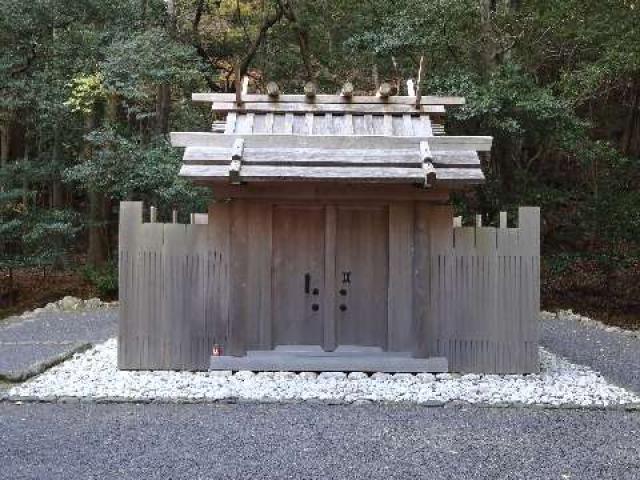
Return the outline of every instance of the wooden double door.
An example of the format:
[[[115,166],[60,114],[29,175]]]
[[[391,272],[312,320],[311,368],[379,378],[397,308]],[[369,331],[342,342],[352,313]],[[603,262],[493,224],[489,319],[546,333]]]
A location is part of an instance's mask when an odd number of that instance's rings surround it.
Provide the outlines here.
[[[385,349],[387,344],[387,309],[389,254],[389,215],[387,206],[313,205],[276,205],[273,210],[271,299],[272,311],[272,337],[274,345],[290,345],[294,344],[319,345],[326,350],[332,350],[339,345],[379,346]]]

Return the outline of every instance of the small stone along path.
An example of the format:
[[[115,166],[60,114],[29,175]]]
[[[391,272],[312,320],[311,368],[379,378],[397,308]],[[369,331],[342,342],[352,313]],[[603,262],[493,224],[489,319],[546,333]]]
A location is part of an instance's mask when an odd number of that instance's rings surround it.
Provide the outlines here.
[[[585,407],[589,406],[640,405],[640,397],[620,387],[610,384],[600,375],[587,367],[572,364],[546,351],[541,351],[541,373],[533,375],[423,374],[397,374],[375,373],[370,376],[361,372],[325,372],[318,374],[310,372],[261,372],[241,371],[236,373],[220,371],[201,372],[137,371],[119,371],[116,366],[117,344],[114,338],[91,350],[79,355],[33,380],[9,391],[10,399],[44,400],[49,401],[90,398],[99,401],[186,402],[243,401],[256,402],[297,402],[304,401],[337,404],[368,403],[410,403],[431,406],[439,406],[452,402],[488,405],[539,405]]]
[[[323,374],[283,372],[268,373],[238,372],[121,372],[116,369],[116,354],[117,308],[95,301],[75,303],[68,299],[0,324],[0,398],[12,400],[69,401],[77,400],[152,402],[196,402],[229,401],[351,403],[387,402],[438,405],[454,402],[489,405],[528,405],[600,407],[621,406],[636,408],[640,405],[640,335],[605,326],[568,312],[562,312],[557,315],[545,313],[541,317],[542,370],[539,375],[485,375],[375,374],[328,372]],[[21,381],[47,370],[44,374],[19,385],[8,383]]]
[[[44,371],[50,367],[67,359],[75,353],[86,350],[94,344],[102,342],[115,335],[117,331],[118,310],[95,299],[84,301],[70,297],[65,298],[46,307],[0,321],[0,382],[15,382],[25,380]]]

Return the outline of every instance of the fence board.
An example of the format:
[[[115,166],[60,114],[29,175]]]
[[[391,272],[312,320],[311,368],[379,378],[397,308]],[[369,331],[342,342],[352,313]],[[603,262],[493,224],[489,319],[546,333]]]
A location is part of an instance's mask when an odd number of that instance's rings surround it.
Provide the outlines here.
[[[209,226],[203,222],[191,225],[151,223],[142,223],[142,204],[138,202],[121,202],[119,250],[120,311],[118,364],[121,369],[158,369],[203,370],[208,368],[212,340],[208,332],[210,315],[215,310],[215,305],[224,295],[212,295],[222,282],[216,280],[221,257],[213,248],[214,243],[210,241]]]
[[[420,355],[447,357],[451,370],[506,373],[538,372],[537,329],[539,305],[539,208],[520,208],[518,228],[506,228],[505,222],[501,221],[501,228],[489,227],[453,227],[452,215],[437,207],[418,207],[417,211],[427,210],[416,222],[416,249],[429,252],[426,256],[416,251],[417,267],[415,292],[417,317],[426,324],[419,335],[419,341],[427,348]]]
[[[243,355],[247,344],[263,349],[271,348],[271,299],[269,295],[249,297],[248,292],[271,292],[271,205],[266,202],[237,201],[213,203],[209,210],[209,223],[183,224],[142,223],[143,205],[139,202],[122,202],[120,214],[119,251],[120,314],[118,364],[121,369],[170,369],[191,370],[208,369],[212,345],[225,346],[225,354]],[[507,228],[503,218],[499,227],[454,227],[451,207],[418,202],[390,204],[389,243],[390,274],[388,313],[389,318],[388,345],[391,350],[413,349],[414,355],[420,357],[447,357],[451,370],[508,373],[534,372],[538,370],[538,341],[540,228],[538,208],[520,208],[517,228]]]

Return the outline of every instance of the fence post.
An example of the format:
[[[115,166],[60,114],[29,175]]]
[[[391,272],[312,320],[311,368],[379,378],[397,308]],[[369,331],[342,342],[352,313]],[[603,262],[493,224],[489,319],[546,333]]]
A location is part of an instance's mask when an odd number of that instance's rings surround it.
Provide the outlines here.
[[[499,228],[507,228],[507,212],[501,211],[499,214]]]

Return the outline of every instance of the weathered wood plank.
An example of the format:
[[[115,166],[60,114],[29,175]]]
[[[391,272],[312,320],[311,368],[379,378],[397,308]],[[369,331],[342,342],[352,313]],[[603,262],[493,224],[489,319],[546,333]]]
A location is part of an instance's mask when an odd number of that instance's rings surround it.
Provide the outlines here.
[[[422,168],[392,167],[345,167],[341,166],[335,167],[331,166],[323,167],[289,166],[263,166],[247,165],[242,167],[239,173],[239,180],[256,182],[265,181],[329,181],[348,182],[352,181],[369,182],[388,182],[415,183],[420,184],[424,183],[424,174]],[[228,166],[214,165],[203,166],[199,165],[182,165],[180,172],[180,176],[204,180],[229,180],[229,170]],[[455,177],[467,179],[467,177]],[[463,169],[456,169],[457,172]]]
[[[230,239],[229,292],[229,318],[227,348],[227,354],[234,356],[240,356],[246,354],[247,342],[248,316],[248,282],[248,213],[247,202],[243,200],[233,200],[231,204],[230,233]]]
[[[235,133],[236,124],[237,120],[237,114],[234,112],[229,112],[231,113],[227,114],[226,121],[225,134],[231,134]]]
[[[276,165],[295,165],[299,164],[310,166],[335,165],[343,165],[347,166],[357,164],[361,166],[385,164],[392,166],[420,166],[420,160],[416,150],[412,148],[406,149],[393,149],[385,150],[363,149],[326,150],[311,148],[249,148],[244,150],[241,162],[245,165],[257,165],[261,164]],[[221,165],[229,164],[229,150],[223,148],[209,147],[187,147],[183,159],[185,163]]]
[[[119,340],[118,357],[118,367],[123,369],[134,368],[139,364],[135,361],[136,351],[138,347],[136,323],[137,297],[135,291],[136,285],[136,261],[139,239],[139,233],[143,215],[143,202],[121,202],[119,216],[119,297],[121,304],[119,311],[118,336]]]
[[[337,347],[336,304],[336,292],[337,288],[336,279],[336,241],[337,213],[335,205],[327,205],[325,208],[325,224],[324,235],[325,239],[324,274],[324,291],[325,307],[323,313],[323,343],[323,349],[326,351],[332,351]]]
[[[232,146],[231,151],[231,159],[233,160],[237,160],[242,159],[243,155],[244,143],[244,138],[236,138]]]
[[[490,151],[493,137],[478,136],[409,137],[405,136],[360,135],[356,136],[342,135],[286,135],[276,134],[270,135],[256,134],[249,136],[245,136],[245,148],[307,148],[336,149],[368,149],[418,148],[421,141],[428,140],[431,151],[435,154],[439,151]],[[172,145],[178,147],[206,147],[231,148],[235,139],[244,135],[221,135],[208,132],[171,132],[171,139]]]
[[[502,211],[500,212],[499,213],[499,228],[507,228],[507,212]]]
[[[387,349],[388,331],[387,319],[388,311],[388,211],[385,205],[338,205],[337,210],[336,243],[336,287],[338,291],[336,314],[338,345],[375,345]]]
[[[304,95],[294,94],[289,94],[279,95],[277,101],[281,103],[307,103],[312,102],[318,104],[373,104],[385,102],[391,104],[411,105],[415,106],[416,100],[415,96],[391,96],[384,100],[379,97],[371,96],[358,96],[348,95],[349,91],[354,92],[345,84],[342,91],[342,95],[334,95],[318,94],[311,100]],[[226,103],[231,102],[235,102],[235,94],[231,93],[192,93],[192,100],[195,102],[204,102],[208,103],[221,102]],[[464,105],[466,100],[462,97],[448,96],[422,96],[420,100],[420,105]],[[274,99],[268,95],[260,94],[248,94],[243,96],[243,101],[255,103],[273,103]]]
[[[393,114],[416,113],[445,113],[445,107],[441,105],[421,105],[418,110],[413,105],[397,104],[393,103],[361,104],[344,103],[340,104],[336,103],[329,104],[325,103],[297,103],[275,102],[268,103],[256,102],[245,102],[239,105],[234,102],[215,102],[212,107],[213,112],[225,113],[234,112],[239,114],[248,113],[265,113],[269,112],[278,113],[305,113],[310,112],[318,114],[322,113],[355,114]]]
[[[413,351],[415,344],[415,336],[413,318],[413,273],[414,265],[413,261],[414,243],[414,207],[413,202],[394,202],[389,205],[389,256],[388,317],[388,351]]]
[[[248,244],[247,251],[248,255],[247,296],[244,301],[248,304],[247,320],[248,324],[247,333],[247,340],[248,348],[256,348],[269,349],[273,347],[271,318],[272,310],[271,297],[272,293],[271,278],[272,254],[272,206],[270,202],[250,202],[248,206]]]
[[[458,182],[466,184],[479,184],[484,182],[485,178],[483,172],[478,168],[435,168],[437,181],[447,184],[454,184]]]
[[[481,163],[477,153],[472,150],[468,151],[437,151],[431,154],[432,161],[433,165],[452,168],[459,167],[479,167]]]
[[[194,224],[204,225],[208,224],[208,214],[206,213],[194,213]]]
[[[421,200],[444,203],[449,199],[450,188],[436,188],[427,189],[417,188],[412,184],[387,184],[353,183],[346,189],[342,183],[319,182],[310,184],[271,182],[251,183],[240,185],[233,185],[226,183],[217,183],[213,192],[215,198],[222,200],[233,198],[242,198],[268,200],[290,200],[339,201],[346,202],[356,201],[379,202],[387,202],[392,200],[409,201]]]
[[[209,349],[216,345],[226,350],[228,339],[229,309],[229,276],[231,244],[230,238],[231,228],[231,210],[229,202],[212,202],[209,207],[209,222],[207,227],[209,242],[213,249],[212,255],[214,259],[210,259],[212,276],[210,276],[208,289],[211,293],[207,313],[206,327]]]
[[[324,298],[325,237],[324,230],[325,213],[322,205],[285,205],[274,205],[273,218],[273,259],[272,266],[273,318],[272,317],[274,345],[307,344],[322,345],[324,340],[323,322]]]
[[[286,113],[285,115],[285,119],[283,133],[288,134],[293,134],[293,130],[294,114],[292,113]]]

